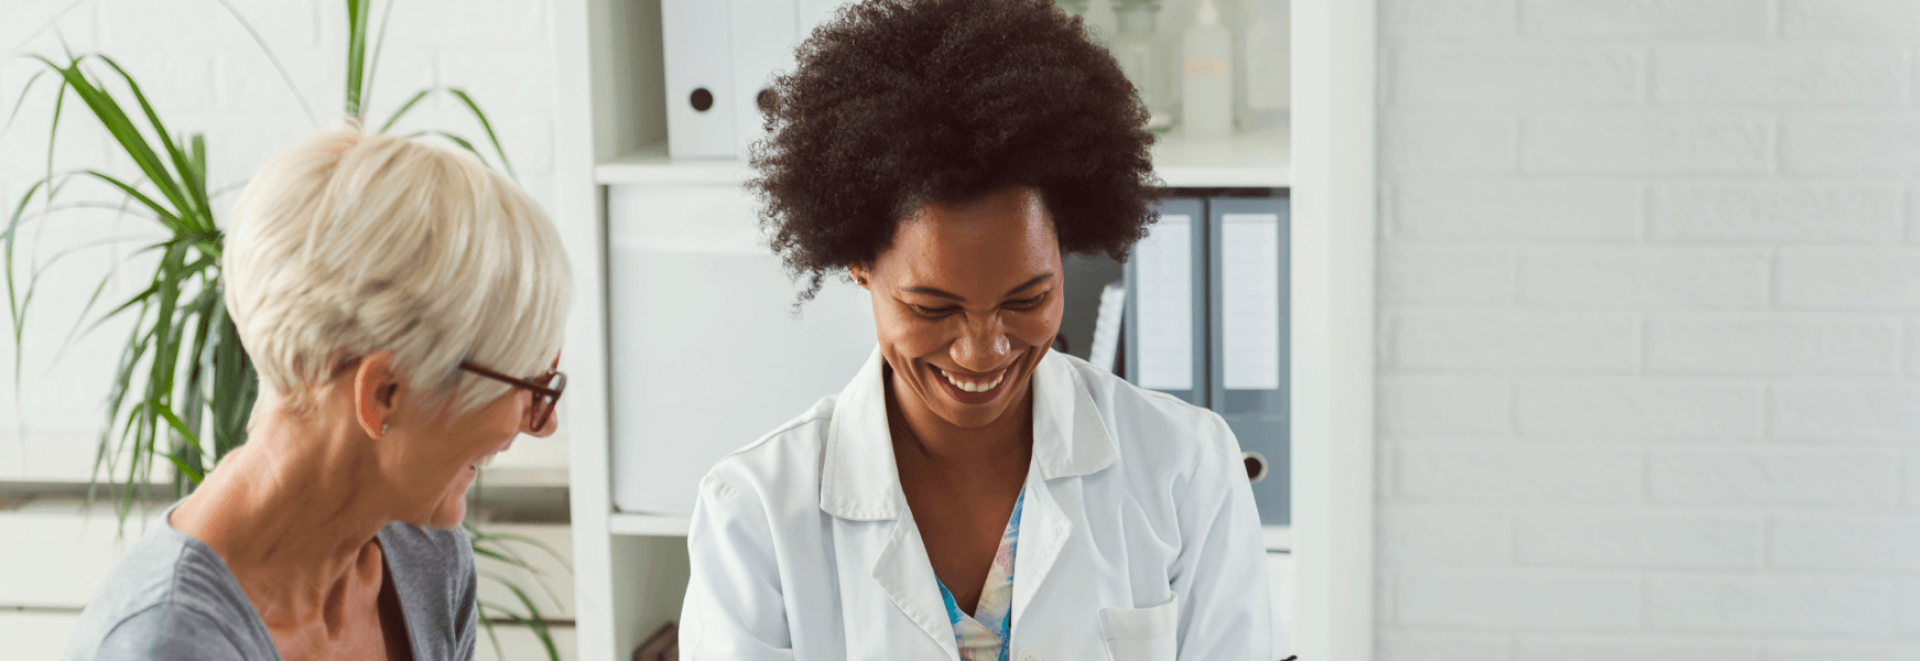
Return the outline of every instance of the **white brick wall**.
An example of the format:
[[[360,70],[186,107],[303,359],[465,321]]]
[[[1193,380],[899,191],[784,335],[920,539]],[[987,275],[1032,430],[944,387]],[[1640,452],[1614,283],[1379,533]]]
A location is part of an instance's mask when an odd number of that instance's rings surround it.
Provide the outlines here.
[[[63,41],[77,53],[107,53],[134,74],[174,133],[206,132],[214,186],[239,183],[275,152],[342,115],[345,18],[343,4],[332,0],[232,0],[286,66],[317,119],[309,119],[297,97],[238,22],[216,0],[89,0],[71,8],[53,29],[27,40],[72,0],[0,0],[0,121],[8,115],[38,64],[14,57],[13,47],[56,57]],[[417,90],[434,85],[466,88],[488,112],[526,189],[545,205],[552,199],[552,94],[546,4],[543,0],[402,0],[396,4],[372,95],[372,116],[380,122]],[[88,476],[107,391],[125,326],[110,326],[62,353],[57,351],[101,274],[112,272],[126,254],[110,248],[76,253],[49,270],[48,288],[38,293],[27,333],[23,379],[36,385],[19,393],[17,407],[12,378],[0,379],[0,480],[83,480]],[[43,77],[0,143],[0,207],[10,214],[15,198],[44,173],[53,86]],[[101,167],[125,173],[131,166],[111,151],[99,126],[70,95],[54,160],[56,168]],[[66,215],[45,230],[32,252],[40,262],[71,245],[150,229],[147,221],[84,213]],[[484,136],[453,100],[443,95],[419,105],[396,133],[430,126],[450,129],[484,144]],[[562,441],[516,443],[517,457],[503,457],[502,464],[546,465],[565,458]],[[0,342],[0,373],[13,373],[12,342]],[[123,298],[139,290],[121,281],[105,295]],[[137,279],[148,274],[122,266],[123,277]],[[81,194],[68,198],[118,201],[115,197]]]
[[[1740,661],[1920,659],[1920,249],[1920,2],[1904,0],[1382,0],[1380,388],[1379,659],[1413,660],[1595,661],[1617,659]]]

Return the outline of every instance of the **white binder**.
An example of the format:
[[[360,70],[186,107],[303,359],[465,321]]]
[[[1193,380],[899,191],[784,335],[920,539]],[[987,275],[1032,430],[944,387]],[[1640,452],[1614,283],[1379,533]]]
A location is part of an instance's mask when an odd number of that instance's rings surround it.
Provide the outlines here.
[[[733,68],[732,98],[739,101],[733,105],[735,153],[739,158],[747,159],[752,144],[764,136],[765,103],[773,102],[769,88],[776,74],[792,71],[799,36],[797,6],[794,0],[733,0],[735,6],[731,16]]]
[[[736,155],[735,106],[739,104],[733,77],[730,0],[662,0],[661,4],[665,63],[669,154],[675,158],[731,158]]]

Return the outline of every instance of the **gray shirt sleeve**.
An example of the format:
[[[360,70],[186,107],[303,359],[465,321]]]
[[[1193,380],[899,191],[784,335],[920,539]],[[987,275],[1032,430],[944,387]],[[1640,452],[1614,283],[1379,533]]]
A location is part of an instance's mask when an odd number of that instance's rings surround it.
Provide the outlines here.
[[[455,646],[453,660],[468,661],[474,659],[476,655],[478,630],[480,626],[477,599],[477,570],[470,540],[463,529],[458,536],[460,543],[456,557],[460,559],[458,579],[461,588],[455,601],[457,612],[465,615],[455,619]]]
[[[102,639],[93,658],[102,661],[246,661],[246,657],[225,631],[212,617],[175,604],[161,604],[150,607],[123,620]]]

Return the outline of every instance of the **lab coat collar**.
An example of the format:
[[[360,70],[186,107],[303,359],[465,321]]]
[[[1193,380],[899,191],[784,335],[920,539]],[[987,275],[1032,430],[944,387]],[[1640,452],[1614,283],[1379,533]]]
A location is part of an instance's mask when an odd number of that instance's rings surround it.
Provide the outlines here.
[[[837,398],[826,441],[819,506],[823,511],[841,519],[865,521],[898,520],[908,509],[900,484],[887,419],[883,378],[885,361],[877,348],[866,364]],[[1037,365],[1034,376],[1034,435],[1032,468],[1044,480],[1085,475],[1103,470],[1117,461],[1116,444],[1103,422],[1085,383],[1076,375],[1068,358],[1050,351]]]

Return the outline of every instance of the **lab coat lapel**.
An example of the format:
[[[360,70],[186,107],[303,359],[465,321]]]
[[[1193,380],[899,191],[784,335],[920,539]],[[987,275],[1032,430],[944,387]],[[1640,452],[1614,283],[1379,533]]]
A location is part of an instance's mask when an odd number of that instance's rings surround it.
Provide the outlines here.
[[[1034,431],[1033,464],[1024,487],[1027,499],[1022,519],[1015,568],[1013,613],[1016,638],[1026,609],[1049,576],[1074,533],[1074,524],[1056,494],[1073,493],[1072,504],[1079,507],[1077,484],[1068,484],[1070,479],[1102,471],[1117,461],[1117,449],[1089,393],[1065,357],[1050,352],[1036,369],[1034,380]]]
[[[864,528],[864,534],[886,534],[885,542],[877,546],[843,539],[836,547],[847,553],[871,553],[870,558],[851,558],[853,565],[870,567],[870,576],[901,613],[920,628],[954,659],[958,658],[957,645],[923,541],[912,518],[900,485],[885,410],[884,361],[877,348],[869,361],[836,400],[823,460],[820,509],[844,521],[873,522],[867,526],[835,525],[836,537]]]
[[[938,580],[931,567],[923,541],[912,519],[908,516],[894,522],[891,534],[872,564],[872,577],[900,611],[944,649],[948,658],[959,659],[959,654],[953,628],[938,588]]]

